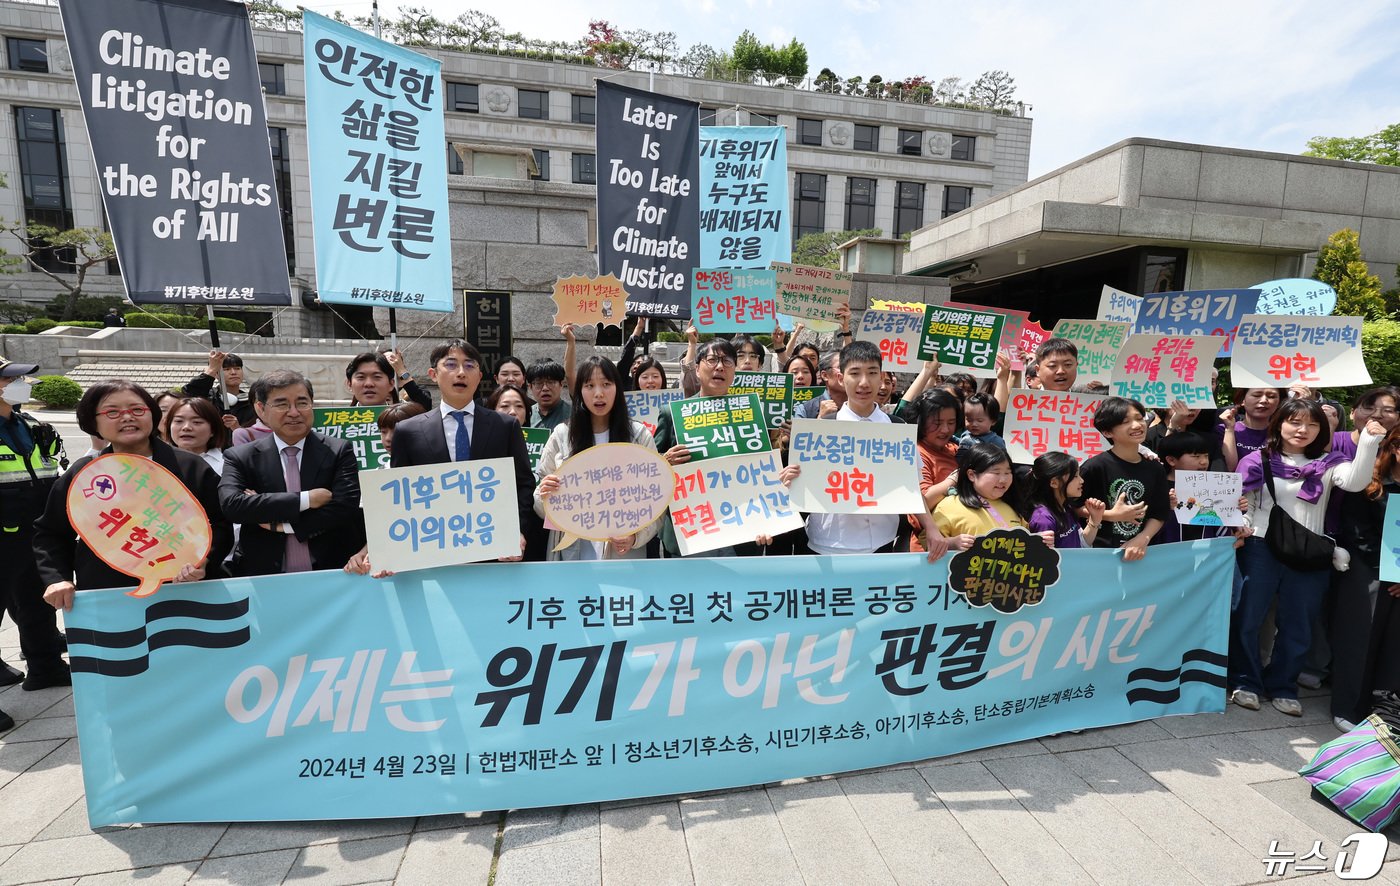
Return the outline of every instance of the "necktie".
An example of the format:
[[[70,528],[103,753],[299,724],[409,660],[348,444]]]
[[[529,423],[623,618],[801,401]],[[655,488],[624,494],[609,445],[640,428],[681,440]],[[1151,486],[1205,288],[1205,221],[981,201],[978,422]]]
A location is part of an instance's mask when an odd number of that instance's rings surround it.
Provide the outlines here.
[[[286,548],[283,571],[287,573],[311,571],[313,567],[309,549],[306,543],[300,540],[293,534],[287,534],[286,539]],[[289,493],[301,494],[302,490],[300,471],[297,459],[298,449],[292,445],[283,449],[286,485]]]
[[[455,438],[456,461],[465,461],[470,459],[470,438],[465,423],[466,412],[458,410],[450,413],[458,422]]]

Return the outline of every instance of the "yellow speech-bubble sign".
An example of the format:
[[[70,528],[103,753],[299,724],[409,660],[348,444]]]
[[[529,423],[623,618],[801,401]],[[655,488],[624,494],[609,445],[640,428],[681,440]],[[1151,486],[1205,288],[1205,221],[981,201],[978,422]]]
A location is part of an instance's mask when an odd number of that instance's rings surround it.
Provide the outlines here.
[[[545,499],[546,519],[564,535],[556,551],[580,539],[599,541],[630,536],[662,516],[668,510],[674,491],[674,476],[668,462],[653,449],[630,443],[611,443],[594,446],[569,458],[554,472],[560,479],[559,490]]]
[[[556,306],[554,326],[562,326],[568,324],[586,325],[601,324],[621,327],[624,319],[627,294],[618,278],[613,273],[598,277],[572,276],[558,279],[553,288],[553,296]]]
[[[161,584],[174,578],[184,566],[198,564],[206,558],[212,545],[212,528],[201,504],[176,475],[152,460],[136,455],[111,453],[94,458],[77,473],[69,489],[66,504],[69,521],[85,544],[109,567],[139,580],[139,586],[128,594],[140,598],[154,593]]]

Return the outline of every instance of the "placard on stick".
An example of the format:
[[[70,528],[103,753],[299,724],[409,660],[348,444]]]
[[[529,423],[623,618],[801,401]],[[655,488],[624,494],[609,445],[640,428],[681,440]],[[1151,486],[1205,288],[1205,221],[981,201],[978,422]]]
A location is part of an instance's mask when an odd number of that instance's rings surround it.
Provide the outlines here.
[[[574,276],[556,279],[552,293],[556,308],[553,322],[554,326],[603,324],[621,327],[625,316],[625,305],[628,295],[624,290],[621,282],[615,275],[609,274],[598,277]]]
[[[376,570],[400,572],[520,556],[520,531],[513,462],[509,457],[376,470],[361,475],[361,491],[371,563]]]
[[[1231,383],[1236,387],[1287,387],[1296,383],[1313,387],[1370,385],[1372,380],[1361,351],[1362,319],[1358,317],[1275,316],[1252,314],[1242,318],[1236,340],[1236,350],[1231,359]]]
[[[1211,382],[1214,359],[1224,342],[1224,336],[1200,336],[1136,334],[1129,337],[1119,356],[1112,378],[1111,387],[1113,395],[1137,400],[1150,409],[1167,409],[1175,401],[1180,401],[1190,408],[1213,408],[1215,401]]]
[[[918,355],[921,360],[938,359],[941,364],[981,370],[993,370],[1006,319],[1003,314],[943,306],[930,305],[926,308]]]
[[[771,266],[776,273],[778,312],[797,318],[803,318],[808,331],[827,332],[840,328],[836,310],[843,305],[849,306],[853,274],[834,270],[774,261]]]
[[[801,465],[802,471],[789,488],[792,500],[800,511],[823,513],[907,514],[920,512],[924,506],[919,487],[919,464],[915,439],[917,430],[913,425],[802,419],[793,422],[790,450],[790,464]]]
[[[544,500],[547,521],[561,531],[562,538],[554,550],[560,550],[579,539],[601,541],[633,535],[663,515],[669,506],[674,489],[671,467],[654,449],[630,443],[609,443],[594,446],[566,460],[554,473],[560,478],[560,490]]]
[[[922,335],[924,315],[921,309],[919,313],[900,310],[867,310],[863,315],[856,339],[873,343],[880,349],[884,370],[894,372],[911,371],[919,362],[918,354]]]
[[[776,277],[775,271],[756,269],[696,269],[693,273],[691,319],[699,332],[737,332],[770,333],[777,322]]]
[[[1127,322],[1067,318],[1059,321],[1054,328],[1054,336],[1072,342],[1078,350],[1077,365],[1077,383],[1099,382],[1110,384],[1118,360],[1118,356],[1126,342],[1131,328]]]
[[[109,453],[90,460],[74,477],[65,501],[69,521],[83,542],[108,566],[139,581],[139,586],[127,594],[139,598],[155,593],[160,585],[175,578],[184,566],[197,564],[206,558],[212,545],[212,529],[202,505],[176,475],[151,459],[129,454]]]
[[[803,526],[803,519],[791,502],[788,491],[780,480],[782,465],[776,452],[768,452],[730,456],[677,466],[675,470],[675,490],[670,512],[680,553],[686,556],[754,540],[759,535],[777,535]]]
[[[1104,395],[1018,389],[1013,391],[1005,416],[1005,438],[1012,461],[1018,464],[1030,464],[1038,457],[1050,451],[1062,451],[1081,461],[1098,454],[1108,447],[1102,435],[1093,425],[1094,412],[1105,399]]]
[[[1176,508],[1175,513],[1177,521],[1183,525],[1212,526],[1242,526],[1245,517],[1238,507],[1242,491],[1243,476],[1235,472],[1211,472],[1177,471],[1175,477]]]

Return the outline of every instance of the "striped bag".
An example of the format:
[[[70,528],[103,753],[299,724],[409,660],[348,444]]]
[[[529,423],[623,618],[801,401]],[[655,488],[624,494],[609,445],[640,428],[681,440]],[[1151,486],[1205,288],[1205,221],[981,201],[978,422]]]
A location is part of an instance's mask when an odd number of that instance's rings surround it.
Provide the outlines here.
[[[1400,750],[1389,726],[1378,716],[1373,714],[1351,731],[1319,748],[1312,761],[1300,770],[1301,774],[1342,813],[1373,833],[1389,825],[1400,812]]]

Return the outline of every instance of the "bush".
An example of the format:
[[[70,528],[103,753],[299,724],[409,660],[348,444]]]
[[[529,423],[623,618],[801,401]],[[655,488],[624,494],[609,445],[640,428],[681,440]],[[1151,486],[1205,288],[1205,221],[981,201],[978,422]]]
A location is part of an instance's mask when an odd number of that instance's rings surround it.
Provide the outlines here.
[[[73,408],[82,397],[83,389],[76,381],[60,375],[41,376],[32,389],[32,398],[50,407],[64,409]]]
[[[15,324],[8,324],[0,327],[0,334],[27,334],[27,331],[23,325]]]
[[[685,337],[682,333],[666,330],[659,333],[656,339],[660,342],[677,343],[681,343],[686,341]]]
[[[72,320],[101,320],[112,307],[122,308],[126,301],[121,296],[80,296],[77,300]],[[61,320],[67,303],[67,294],[59,294],[49,301],[42,310],[50,319]]]
[[[29,319],[39,316],[44,313],[44,309],[28,303],[7,301],[0,301],[0,316],[8,325],[20,325]]]
[[[55,321],[45,317],[39,317],[26,321],[24,325],[27,332],[32,334],[36,334],[52,328],[58,325]]]
[[[207,318],[167,313],[133,311],[126,315],[127,325],[132,328],[165,328],[172,327],[178,329],[207,329]],[[216,327],[222,331],[241,333],[246,332],[246,324],[242,321],[229,318],[216,318]]]
[[[67,321],[61,321],[56,325],[82,328],[103,328],[105,324],[101,321],[91,320],[71,320]]]

